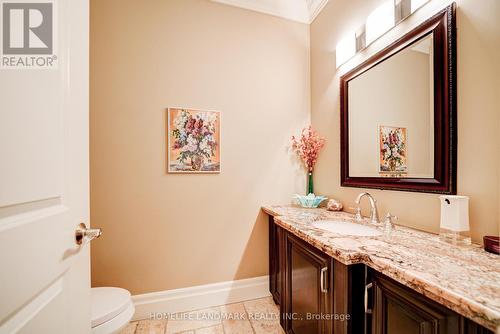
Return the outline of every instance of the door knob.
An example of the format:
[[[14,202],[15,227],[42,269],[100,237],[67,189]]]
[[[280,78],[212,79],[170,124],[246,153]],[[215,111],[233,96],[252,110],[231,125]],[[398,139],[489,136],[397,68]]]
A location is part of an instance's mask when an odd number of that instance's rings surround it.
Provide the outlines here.
[[[87,227],[84,223],[80,223],[77,227],[76,229],[75,236],[75,240],[78,245],[81,245],[101,236],[102,232],[103,231],[99,228],[87,228]]]

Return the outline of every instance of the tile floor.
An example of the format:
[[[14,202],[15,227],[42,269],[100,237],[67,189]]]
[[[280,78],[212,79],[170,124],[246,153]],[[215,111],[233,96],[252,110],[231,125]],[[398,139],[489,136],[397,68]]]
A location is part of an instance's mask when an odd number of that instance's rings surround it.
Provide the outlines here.
[[[283,334],[284,332],[279,324],[279,309],[274,303],[271,297],[258,299],[201,310],[177,314],[170,317],[170,319],[152,320],[144,320],[130,323],[120,334],[178,334],[176,333],[188,334]]]

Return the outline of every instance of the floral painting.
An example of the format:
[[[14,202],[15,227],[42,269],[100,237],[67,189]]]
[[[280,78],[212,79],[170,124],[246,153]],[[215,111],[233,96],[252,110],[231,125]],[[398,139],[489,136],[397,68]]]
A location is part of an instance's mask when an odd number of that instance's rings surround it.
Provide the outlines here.
[[[380,149],[380,174],[389,174],[394,176],[407,174],[408,169],[407,162],[407,129],[402,127],[381,126],[379,127]]]
[[[179,108],[168,108],[167,140],[168,138],[167,148],[168,172],[175,173],[220,173],[220,112],[216,111],[208,111]]]

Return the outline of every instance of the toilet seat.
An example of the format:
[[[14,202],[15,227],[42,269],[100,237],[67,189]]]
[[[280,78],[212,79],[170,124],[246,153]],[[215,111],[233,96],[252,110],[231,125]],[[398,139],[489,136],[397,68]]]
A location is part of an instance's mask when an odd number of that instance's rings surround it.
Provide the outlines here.
[[[132,317],[135,311],[129,291],[120,288],[110,287],[91,288],[91,325],[93,334],[109,334],[114,333],[126,326]]]

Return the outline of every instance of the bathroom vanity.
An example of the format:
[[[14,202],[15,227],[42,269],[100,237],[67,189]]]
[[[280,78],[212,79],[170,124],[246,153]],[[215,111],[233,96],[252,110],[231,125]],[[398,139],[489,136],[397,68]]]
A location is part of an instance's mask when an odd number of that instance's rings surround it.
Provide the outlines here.
[[[281,324],[286,333],[308,333],[385,333],[390,334],[417,333],[493,333],[500,325],[500,261],[497,255],[487,253],[478,246],[462,247],[442,243],[437,235],[423,232],[400,226],[396,226],[390,236],[383,233],[377,236],[355,236],[327,231],[314,226],[315,222],[326,219],[353,224],[353,215],[343,212],[330,212],[323,209],[306,209],[289,206],[269,206],[262,209],[269,215],[269,239],[270,291],[275,302],[280,306]],[[367,219],[363,226],[370,226]]]
[[[462,247],[444,243],[435,235],[400,226],[392,227],[389,214],[385,230],[379,227],[375,200],[368,193],[361,193],[357,200],[367,195],[371,203],[371,218],[363,220],[360,213],[355,216],[347,213],[287,206],[270,206],[262,208],[269,216],[269,253],[270,291],[281,312],[281,324],[287,334],[344,333],[408,334],[447,333],[472,334],[500,332],[500,257],[486,252],[476,245]],[[340,182],[343,187],[368,188],[444,194],[457,194],[457,182],[456,4],[453,3],[340,77]]]

